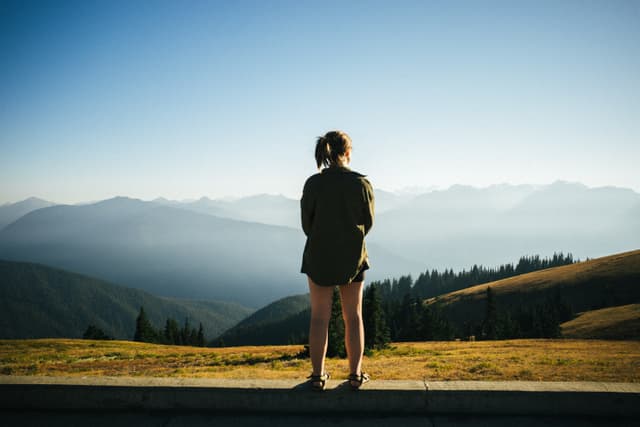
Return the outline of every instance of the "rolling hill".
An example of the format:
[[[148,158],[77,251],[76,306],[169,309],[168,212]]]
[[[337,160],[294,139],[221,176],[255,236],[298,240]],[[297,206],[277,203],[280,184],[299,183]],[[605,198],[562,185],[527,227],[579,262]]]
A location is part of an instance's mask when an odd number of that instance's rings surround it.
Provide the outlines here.
[[[308,333],[310,314],[309,294],[305,294],[283,298],[266,306],[252,314],[230,329],[224,332],[219,338],[224,345],[243,345],[287,344],[300,342]]]
[[[566,338],[638,339],[640,328],[640,313],[638,304],[632,304],[640,301],[640,250],[637,250],[559,267],[551,268],[471,287],[427,300],[427,304],[438,303],[443,315],[460,334],[465,330],[465,323],[478,324],[483,320],[486,307],[486,289],[490,286],[493,291],[497,306],[502,312],[530,308],[558,297],[569,305],[574,313],[579,313],[577,317],[561,326]],[[298,296],[280,300],[249,316],[238,325],[221,335],[223,345],[254,345],[305,343],[310,317],[308,305],[308,296]]]
[[[562,331],[562,335],[567,338],[612,339],[617,339],[624,340],[629,339],[640,340],[640,304],[629,304],[620,306],[612,307],[589,311],[581,313],[575,318],[561,325]]]
[[[112,284],[90,277],[33,263],[0,261],[0,338],[81,337],[89,324],[93,324],[116,339],[132,339],[135,329],[135,322],[140,306],[144,306],[149,319],[156,328],[162,328],[168,317],[173,317],[182,325],[187,316],[193,326],[202,321],[206,338],[211,339],[249,315],[253,310],[236,304],[213,301],[195,301],[158,297],[142,291]]]
[[[559,296],[570,305],[574,313],[582,312],[640,302],[640,250],[636,250],[595,259],[570,265],[552,268],[476,286],[429,299],[428,304],[439,303],[448,319],[460,327],[465,322],[477,323],[483,319],[486,302],[486,289],[490,286],[494,293],[497,306],[503,309],[514,309],[543,303],[551,296]]]

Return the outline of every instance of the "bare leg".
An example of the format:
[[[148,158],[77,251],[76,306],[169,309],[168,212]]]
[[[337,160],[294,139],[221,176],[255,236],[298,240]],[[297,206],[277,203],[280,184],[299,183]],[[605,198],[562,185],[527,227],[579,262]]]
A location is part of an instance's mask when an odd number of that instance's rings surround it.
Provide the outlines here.
[[[354,282],[340,287],[342,311],[345,327],[345,343],[349,364],[351,374],[361,374],[361,368],[364,349],[364,330],[362,312],[363,282]]]
[[[328,328],[331,315],[333,288],[328,286],[320,286],[314,283],[310,277],[308,277],[311,305],[311,318],[309,334],[309,346],[310,354],[313,370],[313,375],[320,375],[324,373],[324,365],[327,348],[328,338]]]

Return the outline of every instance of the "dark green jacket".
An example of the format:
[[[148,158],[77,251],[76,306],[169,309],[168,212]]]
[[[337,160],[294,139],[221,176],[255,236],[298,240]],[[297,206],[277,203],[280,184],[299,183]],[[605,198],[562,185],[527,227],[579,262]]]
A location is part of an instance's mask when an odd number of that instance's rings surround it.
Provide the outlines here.
[[[301,272],[307,274],[317,285],[332,286],[350,283],[362,267],[370,267],[364,238],[371,228],[374,220],[374,194],[371,184],[363,175],[352,170],[345,166],[331,166],[309,177],[305,183],[301,200],[301,217],[303,230],[307,237],[303,255]]]

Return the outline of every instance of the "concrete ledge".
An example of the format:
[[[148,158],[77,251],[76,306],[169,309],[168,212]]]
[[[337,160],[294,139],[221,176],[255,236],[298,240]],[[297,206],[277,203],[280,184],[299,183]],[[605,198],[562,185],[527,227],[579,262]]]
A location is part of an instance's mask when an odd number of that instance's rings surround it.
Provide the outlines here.
[[[409,381],[372,381],[354,393],[343,380],[330,380],[324,393],[312,392],[305,382],[285,380],[238,380],[122,377],[74,377],[0,376],[0,409],[24,410],[200,410],[227,413],[255,414],[264,413],[298,414],[305,413],[352,413],[405,415],[440,414],[585,416],[632,417],[640,416],[640,384],[626,383],[570,382],[480,382],[463,381],[441,382]]]

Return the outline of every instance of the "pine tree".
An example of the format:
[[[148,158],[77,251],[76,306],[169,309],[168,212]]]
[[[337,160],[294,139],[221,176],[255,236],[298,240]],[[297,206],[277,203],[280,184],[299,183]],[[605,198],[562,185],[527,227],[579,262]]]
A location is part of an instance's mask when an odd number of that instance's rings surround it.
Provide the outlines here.
[[[336,286],[333,291],[332,311],[329,326],[327,356],[330,357],[340,357],[344,358],[346,355],[346,351],[344,341],[345,336],[344,333],[344,325],[342,315],[340,296]]]
[[[198,330],[197,332],[196,328],[192,328],[190,332],[189,343],[189,345],[193,346],[197,346],[198,344]]]
[[[498,316],[496,304],[493,291],[489,285],[486,291],[486,311],[484,320],[483,325],[483,335],[485,339],[495,340],[498,336]]]
[[[168,318],[165,324],[165,327],[163,333],[164,339],[167,344],[176,345],[180,345],[180,335],[179,326],[176,320],[172,318]]]
[[[190,323],[188,317],[185,317],[185,322],[183,327],[180,333],[182,345],[191,345],[191,328]]]
[[[82,338],[84,339],[101,340],[109,340],[113,339],[113,338],[107,335],[103,330],[99,328],[94,325],[89,325],[87,329],[84,333]]]
[[[379,293],[378,286],[374,285],[369,285],[365,291],[363,306],[363,317],[365,333],[365,349],[369,350],[376,349],[381,349],[387,347],[390,340],[389,329],[386,323]]]
[[[449,340],[453,338],[454,334],[452,326],[443,314],[440,301],[437,300],[429,305],[420,303],[419,307],[421,307],[420,318],[420,324],[418,328],[418,337],[424,340]]]
[[[157,342],[157,334],[150,322],[145,312],[143,307],[141,305],[140,309],[139,314],[136,320],[136,329],[134,335],[134,341],[147,342]]]
[[[204,347],[205,343],[204,333],[203,330],[203,326],[201,322],[200,321],[197,337],[197,341],[196,345],[201,346],[199,347]]]
[[[422,304],[420,300],[414,300],[408,292],[403,298],[399,313],[399,330],[397,339],[401,341],[413,341],[418,339],[418,330],[420,329],[421,313]]]

